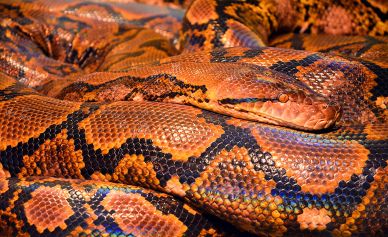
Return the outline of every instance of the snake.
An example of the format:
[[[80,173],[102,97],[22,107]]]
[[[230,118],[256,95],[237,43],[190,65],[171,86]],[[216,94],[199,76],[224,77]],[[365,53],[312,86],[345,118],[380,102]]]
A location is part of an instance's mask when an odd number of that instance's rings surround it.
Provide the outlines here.
[[[387,179],[388,139],[387,3],[376,0],[332,1],[274,0],[199,0],[189,1],[69,0],[59,1],[37,0],[0,1],[0,235],[5,236],[384,236],[388,231]]]

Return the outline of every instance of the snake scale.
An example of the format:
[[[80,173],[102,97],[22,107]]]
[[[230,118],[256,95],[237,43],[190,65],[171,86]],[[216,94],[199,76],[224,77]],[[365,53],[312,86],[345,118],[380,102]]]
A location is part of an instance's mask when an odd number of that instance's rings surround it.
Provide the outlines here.
[[[110,0],[70,1],[26,0],[7,1],[0,0],[0,235],[5,236],[338,236],[384,236],[388,231],[387,173],[388,143],[388,88],[387,3],[377,0],[332,1],[276,0],[240,0],[148,1]]]

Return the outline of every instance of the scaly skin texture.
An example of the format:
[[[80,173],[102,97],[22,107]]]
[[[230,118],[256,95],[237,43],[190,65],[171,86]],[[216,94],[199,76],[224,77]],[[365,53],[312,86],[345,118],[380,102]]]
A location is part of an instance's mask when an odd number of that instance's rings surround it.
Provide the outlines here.
[[[2,165],[7,175],[13,177],[46,176],[96,180],[96,186],[99,180],[125,183],[154,189],[180,197],[198,208],[226,220],[240,228],[261,235],[277,235],[318,231],[335,234],[382,234],[386,229],[386,184],[388,145],[387,147],[388,127],[384,124],[371,124],[342,127],[335,131],[318,135],[241,120],[181,105],[145,102],[116,102],[105,104],[71,102],[52,99],[25,91],[10,78],[3,75],[0,79],[3,99],[0,105],[1,117],[0,155]],[[30,199],[19,199],[15,191],[10,192],[9,181],[1,186],[2,194],[1,214],[5,219],[5,223],[21,233],[26,231],[22,226],[28,226],[29,235],[39,231],[48,234],[57,227],[61,228],[64,234],[73,232],[73,226],[64,224],[48,228],[44,222],[35,220],[40,210],[24,219],[27,204]],[[84,211],[92,217],[98,209],[107,209],[101,202],[97,207]],[[62,221],[74,218],[77,212],[63,216]],[[17,212],[16,218],[7,218]]]
[[[290,48],[301,50],[316,51],[333,54],[334,55],[343,55],[348,57],[359,58],[365,61],[369,61],[374,63],[381,67],[386,68],[388,67],[388,38],[385,36],[376,37],[364,36],[349,36],[327,35],[318,35],[296,34],[287,34],[273,38],[270,43],[271,47]]]
[[[12,178],[0,180],[2,198],[0,198],[1,205],[7,205],[9,212],[1,212],[4,220],[0,221],[3,229],[2,236],[16,232],[20,235],[43,235],[49,233],[54,236],[101,236],[112,235],[155,236],[223,236],[228,230],[228,235],[234,236],[233,232],[238,232],[232,228],[221,228],[222,222],[208,216],[204,216],[181,201],[175,199],[169,195],[133,186],[116,184],[105,182],[100,182],[72,179],[29,177],[24,179]],[[20,226],[16,227],[10,223],[14,215],[18,218],[28,220],[25,224],[18,220]],[[23,205],[23,210],[17,208],[18,205]],[[21,230],[22,225],[26,230]],[[5,198],[9,198],[7,204]]]
[[[167,57],[174,53],[174,48],[169,46],[168,41],[147,30],[131,28],[129,23],[123,26],[109,22],[102,25],[96,23],[94,18],[86,18],[82,15],[96,7],[101,13],[112,9],[105,6],[73,3],[66,7],[49,7],[41,9],[34,6],[17,6],[21,9],[27,8],[26,12],[20,11],[25,15],[15,19],[7,19],[3,21],[3,68],[10,75],[17,71],[18,64],[31,74],[26,76],[25,83],[50,96],[58,96],[62,99],[94,101],[121,100],[148,100],[189,104],[213,111],[236,117],[306,130],[322,130],[333,126],[341,117],[341,108],[335,101],[330,102],[325,98],[315,93],[284,75],[250,65],[234,63],[233,64],[183,63],[178,62],[149,66],[134,70],[126,69],[131,67],[134,62],[150,61]],[[118,73],[107,73],[103,71],[122,70]],[[233,97],[230,96],[229,88],[233,88]],[[73,29],[77,22],[79,32]],[[47,18],[45,11],[54,18]],[[93,71],[99,71],[100,73],[88,74]],[[65,66],[58,63],[65,60]],[[106,36],[113,40],[105,41]],[[73,10],[77,6],[82,10]],[[152,37],[145,42],[145,37]],[[12,8],[6,4],[4,8]],[[46,63],[54,58],[54,62]],[[47,43],[42,41],[49,38]],[[39,76],[34,75],[37,70]],[[67,77],[64,81],[63,76]]]
[[[163,63],[186,62],[209,63],[248,63],[263,67],[269,68],[274,71],[283,73],[303,83],[317,93],[326,97],[329,101],[338,102],[342,108],[342,116],[338,124],[345,125],[374,122],[387,122],[388,117],[387,104],[387,94],[388,88],[387,79],[387,66],[380,66],[374,62],[353,59],[313,52],[285,49],[266,47],[262,47],[254,49],[237,47],[238,48],[220,49],[187,54],[167,58],[160,61]]]
[[[289,32],[296,31],[303,33],[345,35],[369,35],[374,36],[388,34],[388,23],[385,16],[388,11],[388,6],[386,2],[354,0],[353,1],[343,0],[338,1],[332,0],[313,1],[295,0],[259,0],[247,1],[241,0],[219,1],[198,0],[193,2],[186,12],[183,24],[182,48],[186,51],[196,51],[200,49],[213,49],[219,47],[229,47],[238,46],[255,47],[267,45],[269,37],[278,32]]]
[[[39,236],[109,235],[160,236],[199,236],[242,235],[237,230],[224,228],[225,224],[213,216],[230,223],[239,229],[261,236],[306,235],[362,236],[367,235],[383,236],[387,231],[387,161],[388,155],[387,96],[387,63],[381,56],[386,54],[386,37],[335,38],[339,42],[317,43],[313,36],[285,35],[271,40],[271,45],[345,54],[345,57],[305,51],[265,47],[251,48],[244,47],[212,49],[216,46],[259,46],[277,31],[300,29],[305,32],[348,33],[347,22],[350,18],[353,34],[384,35],[386,23],[380,17],[387,7],[377,1],[354,1],[359,7],[348,6],[349,2],[265,1],[227,1],[195,0],[187,11],[180,46],[171,45],[176,39],[182,11],[170,8],[157,15],[155,8],[134,4],[124,5],[125,0],[56,2],[42,1],[1,1],[0,82],[0,218],[0,233],[4,235]],[[234,118],[252,119],[248,110],[262,111],[285,118],[281,125],[302,129],[309,125],[306,118],[314,118],[326,108],[333,121],[323,123],[318,129],[335,124],[324,131],[311,133]],[[185,102],[208,110],[168,103],[145,102],[146,99],[178,103]],[[186,51],[199,50],[203,51],[175,56],[183,45]],[[335,18],[342,14],[344,22],[334,24],[327,20]],[[338,104],[344,114],[338,122]],[[304,127],[298,127],[296,119],[302,118]],[[290,10],[291,21],[282,12]],[[138,101],[115,101],[125,98]],[[187,1],[178,1],[184,7]],[[50,98],[40,93],[62,99]],[[261,24],[254,24],[259,17]]]

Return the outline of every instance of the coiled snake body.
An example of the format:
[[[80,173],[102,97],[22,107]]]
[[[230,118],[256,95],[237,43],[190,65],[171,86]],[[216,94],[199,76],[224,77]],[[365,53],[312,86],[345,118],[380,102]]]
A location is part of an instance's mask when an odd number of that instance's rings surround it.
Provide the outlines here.
[[[383,236],[387,231],[388,86],[387,81],[387,24],[385,17],[388,7],[382,1],[223,1],[201,0],[166,3],[169,7],[161,8],[123,1],[40,1],[0,1],[0,234],[8,236],[237,236],[245,235],[276,236],[288,235]],[[297,31],[322,35],[288,34],[274,37],[275,33]],[[327,34],[347,34],[351,33],[370,36],[335,36]],[[266,47],[267,43],[279,47],[293,47],[300,50]],[[184,15],[175,5],[189,6]]]

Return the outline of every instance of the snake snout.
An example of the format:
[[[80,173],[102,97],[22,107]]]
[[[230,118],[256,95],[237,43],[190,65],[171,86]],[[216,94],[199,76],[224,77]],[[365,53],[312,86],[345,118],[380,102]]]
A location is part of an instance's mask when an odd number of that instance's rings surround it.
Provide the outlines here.
[[[314,121],[314,129],[326,129],[333,126],[340,118],[342,113],[342,109],[340,105],[339,104],[335,102],[331,102],[326,100],[321,99],[323,100],[318,99],[316,102],[317,112],[319,113],[315,116],[311,116],[311,121]]]
[[[309,96],[305,95],[307,94],[300,90],[296,90],[298,91],[290,92],[288,93],[289,95],[290,100],[293,102],[300,104],[312,105],[313,103],[313,99]]]
[[[342,108],[339,103],[333,102],[329,102],[329,103],[323,106],[322,105],[322,110],[327,116],[328,117],[332,118],[333,124],[338,121],[341,117],[342,113]]]
[[[293,120],[296,126],[304,130],[319,130],[326,129],[334,125],[338,121],[341,116],[341,106],[337,103],[330,101],[326,98],[314,93],[309,93],[305,91],[301,90],[297,90],[288,93],[291,107],[295,108],[295,111],[299,111],[293,118],[289,116],[289,119],[284,121]]]

